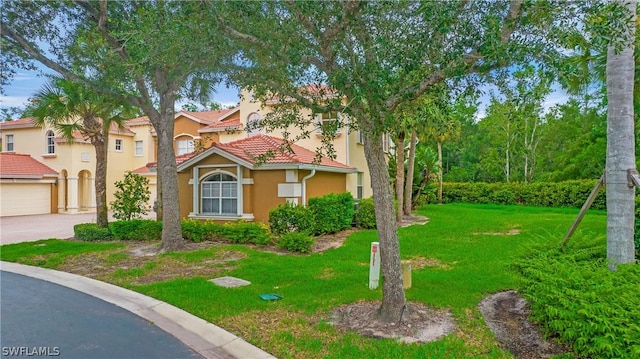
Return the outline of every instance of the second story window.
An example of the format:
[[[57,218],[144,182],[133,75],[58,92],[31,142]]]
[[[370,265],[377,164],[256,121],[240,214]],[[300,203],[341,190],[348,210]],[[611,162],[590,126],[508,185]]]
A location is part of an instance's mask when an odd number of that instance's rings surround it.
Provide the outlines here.
[[[50,130],[51,131],[48,131],[46,135],[47,141],[47,145],[46,149],[47,149],[46,153],[49,154],[55,154],[55,140],[54,142],[55,137],[54,132]]]
[[[122,150],[122,140],[120,139],[116,139],[115,142],[115,151],[117,152],[121,152]]]
[[[338,112],[334,111],[318,114],[316,115],[317,125],[316,133],[318,134],[335,132],[333,133],[337,134],[341,133],[340,132],[340,121],[339,123],[340,115]]]
[[[183,140],[179,140],[177,144],[177,155],[181,155],[190,153],[194,152],[195,148],[194,140],[190,139],[187,139]]]
[[[5,151],[9,152],[13,152],[14,150],[14,137],[11,133],[10,135],[6,135],[6,142]]]
[[[248,137],[250,137],[255,136],[260,134],[262,129],[261,122],[261,118],[260,114],[254,112],[249,115],[247,121],[247,133]]]
[[[142,156],[143,154],[143,141],[139,140],[140,141],[135,141],[135,156]]]

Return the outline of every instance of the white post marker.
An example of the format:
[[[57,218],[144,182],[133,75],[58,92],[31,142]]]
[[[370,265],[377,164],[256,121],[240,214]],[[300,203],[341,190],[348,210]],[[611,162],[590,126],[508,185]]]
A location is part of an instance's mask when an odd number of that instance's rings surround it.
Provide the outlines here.
[[[380,270],[380,253],[379,242],[372,242],[371,245],[370,273],[369,280],[369,289],[375,289],[379,286]]]

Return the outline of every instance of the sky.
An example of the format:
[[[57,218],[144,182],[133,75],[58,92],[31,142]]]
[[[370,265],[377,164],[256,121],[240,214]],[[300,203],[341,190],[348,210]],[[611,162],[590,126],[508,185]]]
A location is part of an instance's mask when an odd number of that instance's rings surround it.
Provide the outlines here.
[[[0,96],[0,108],[19,107],[25,107],[28,103],[29,98],[34,96],[48,80],[37,71],[31,71],[19,70],[10,84],[3,89],[5,93]],[[211,100],[220,103],[223,107],[234,106],[239,102],[239,92],[237,88],[226,88],[224,83],[216,87],[216,91],[213,95]],[[182,101],[177,104],[177,110],[181,109],[181,105],[190,101]]]
[[[31,97],[47,82],[47,78],[43,76],[36,71],[31,71],[19,70],[11,83],[3,89],[6,94],[0,95],[0,108],[17,107],[25,107]],[[228,88],[223,84],[217,86],[211,100],[219,103],[224,107],[235,106],[239,101],[239,92],[237,88]],[[547,110],[556,105],[567,101],[568,95],[556,85],[553,89],[553,91],[546,99],[543,107]],[[488,90],[480,99],[481,105],[476,116],[477,120],[485,117],[485,110],[489,100]],[[184,100],[176,103],[176,109],[180,110],[182,105],[190,101]]]

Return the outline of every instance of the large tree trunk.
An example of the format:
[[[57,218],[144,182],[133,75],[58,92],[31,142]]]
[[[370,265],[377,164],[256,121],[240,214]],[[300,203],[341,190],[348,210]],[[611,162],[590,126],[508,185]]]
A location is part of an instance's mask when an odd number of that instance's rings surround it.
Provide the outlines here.
[[[397,135],[396,142],[396,178],[395,189],[397,202],[398,202],[396,215],[396,219],[398,222],[402,221],[404,204],[403,206],[403,191],[405,179],[404,166],[405,155],[404,148],[405,132],[401,130]]]
[[[407,174],[405,179],[404,198],[404,202],[403,213],[407,216],[411,215],[413,198],[412,199],[413,191],[413,185],[415,162],[415,154],[417,141],[417,137],[416,130],[412,128],[411,134],[411,138],[408,161],[408,167]]]
[[[160,113],[155,119],[150,117],[152,123],[157,133],[158,145],[158,174],[161,179],[160,183],[162,198],[162,220],[163,224],[162,237],[162,251],[170,251],[184,249],[184,242],[181,231],[181,224],[178,189],[177,168],[173,144],[175,91],[168,90],[160,94]]]
[[[381,136],[365,132],[364,136],[365,146],[365,154],[371,177],[373,194],[376,211],[377,230],[379,236],[382,272],[384,278],[383,287],[383,297],[382,304],[379,310],[379,319],[385,322],[398,322],[406,309],[406,300],[403,285],[400,258],[399,242],[394,211],[394,203],[389,184],[390,180],[387,168],[387,163],[381,141]]]
[[[633,15],[628,28],[627,38],[623,40],[622,52],[616,52],[613,43],[609,46],[607,58],[606,75],[608,104],[607,123],[606,184],[607,216],[607,257],[610,262],[610,268],[615,270],[615,265],[620,263],[635,263],[635,258],[633,238],[634,234],[634,196],[635,188],[628,185],[627,170],[635,168],[634,110],[633,105],[634,79],[634,45],[636,2],[627,0],[616,0],[622,6],[626,6]],[[614,43],[622,39],[613,39]]]

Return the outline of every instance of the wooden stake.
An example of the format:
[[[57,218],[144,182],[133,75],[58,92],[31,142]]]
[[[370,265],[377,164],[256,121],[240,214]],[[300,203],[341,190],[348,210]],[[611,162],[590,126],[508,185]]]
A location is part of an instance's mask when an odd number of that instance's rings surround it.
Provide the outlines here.
[[[565,236],[563,243],[562,242],[561,247],[563,247],[567,244],[571,237],[574,233],[587,211],[590,207],[601,189],[605,183],[605,175],[603,174],[600,178],[598,182],[591,192],[585,203],[583,205],[577,217],[574,221],[572,225],[569,230]]]

